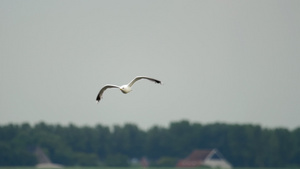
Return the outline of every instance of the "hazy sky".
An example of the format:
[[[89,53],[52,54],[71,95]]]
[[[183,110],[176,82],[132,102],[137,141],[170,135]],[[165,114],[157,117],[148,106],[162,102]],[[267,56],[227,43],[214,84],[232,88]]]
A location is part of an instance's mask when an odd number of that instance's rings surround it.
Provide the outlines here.
[[[170,122],[184,119],[205,124],[214,122],[259,124],[265,127],[285,127],[291,129],[300,127],[300,1],[254,0],[245,1],[155,0],[135,0],[79,1],[75,0],[63,1],[45,1],[1,0],[0,5],[0,68],[1,72],[0,95],[0,124],[29,122],[33,124],[42,121],[53,124],[66,124],[89,125],[101,124],[111,126],[115,124],[134,123],[144,129],[157,125],[168,126]],[[131,93],[125,95],[116,89],[107,90],[99,104],[94,103],[96,96],[101,87],[107,84],[123,85],[138,75],[146,75],[163,81],[164,85],[158,85],[145,80],[136,83]]]

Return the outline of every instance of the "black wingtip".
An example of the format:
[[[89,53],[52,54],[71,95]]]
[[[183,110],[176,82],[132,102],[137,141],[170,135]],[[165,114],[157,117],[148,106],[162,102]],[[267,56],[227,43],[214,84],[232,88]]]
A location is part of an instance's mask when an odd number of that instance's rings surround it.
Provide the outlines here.
[[[162,82],[158,80],[155,80],[156,83],[161,84],[162,84]]]
[[[96,102],[97,103],[99,103],[101,98],[98,96],[97,95]]]

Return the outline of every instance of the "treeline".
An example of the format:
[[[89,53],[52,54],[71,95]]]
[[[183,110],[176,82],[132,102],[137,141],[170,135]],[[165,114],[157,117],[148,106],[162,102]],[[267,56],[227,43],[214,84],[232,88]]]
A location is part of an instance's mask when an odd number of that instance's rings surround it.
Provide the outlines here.
[[[123,126],[115,126],[111,129],[106,126],[98,125],[94,127],[79,127],[71,124],[67,126],[55,125],[49,125],[44,123],[40,123],[33,126],[27,124],[15,125],[13,124],[0,126],[0,166],[25,166],[36,165],[37,161],[33,152],[36,147],[40,147],[50,158],[52,162],[68,166],[80,165],[83,166],[97,166],[101,165],[112,166],[128,166],[130,159],[139,159],[146,157],[151,160],[151,165],[170,166],[175,166],[177,160],[185,157],[195,149],[208,149],[217,148],[232,165],[236,167],[281,167],[300,166],[300,128],[291,131],[283,128],[271,129],[262,128],[257,125],[247,125],[225,124],[218,123],[205,125],[197,123],[190,123],[187,121],[172,122],[168,128],[155,126],[146,131],[141,130],[135,124],[127,124]]]

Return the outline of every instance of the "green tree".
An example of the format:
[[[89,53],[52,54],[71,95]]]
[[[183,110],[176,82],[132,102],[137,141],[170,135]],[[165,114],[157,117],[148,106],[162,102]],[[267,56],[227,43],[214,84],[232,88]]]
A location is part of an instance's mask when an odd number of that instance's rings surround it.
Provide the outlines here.
[[[170,134],[167,129],[160,127],[154,126],[156,127],[152,127],[147,133],[145,145],[145,154],[149,157],[153,159],[157,159],[164,155],[167,156],[172,156],[172,147],[170,143],[171,143],[171,138]]]
[[[156,162],[156,165],[169,166],[174,163],[178,159],[186,157],[193,149],[208,149],[217,148],[226,158],[230,162],[237,167],[277,167],[300,166],[300,127],[292,131],[283,128],[271,129],[264,129],[256,125],[248,125],[227,124],[217,123],[204,125],[197,123],[191,123],[185,120],[171,123],[168,128],[155,126],[146,131],[142,131],[135,124],[127,124],[123,126],[114,126],[112,131],[107,126],[98,125],[94,127],[82,126],[84,127],[78,127],[72,124],[67,126],[53,125],[48,125],[42,122],[32,126],[27,123],[16,125],[12,124],[0,126],[0,166],[27,166],[36,164],[36,159],[33,153],[37,146],[43,149],[53,162],[69,166],[75,165],[90,166],[99,165],[100,161],[104,161],[107,165],[114,166],[128,166],[128,159],[135,158],[140,158],[145,156]]]
[[[105,164],[108,166],[117,167],[125,167],[129,166],[129,162],[128,162],[129,160],[127,156],[122,154],[117,153],[119,154],[109,155],[107,156],[105,160]]]
[[[166,157],[164,156],[160,158],[157,162],[155,166],[164,167],[172,167],[176,166],[178,159],[173,157]]]

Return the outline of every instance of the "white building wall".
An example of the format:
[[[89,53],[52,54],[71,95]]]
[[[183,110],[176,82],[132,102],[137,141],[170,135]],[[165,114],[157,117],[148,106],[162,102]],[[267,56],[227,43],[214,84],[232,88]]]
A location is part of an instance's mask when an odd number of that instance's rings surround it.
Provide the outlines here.
[[[203,164],[203,165],[208,166],[214,168],[220,168],[231,169],[232,167],[227,161],[223,160],[218,160],[208,159],[204,161]]]

